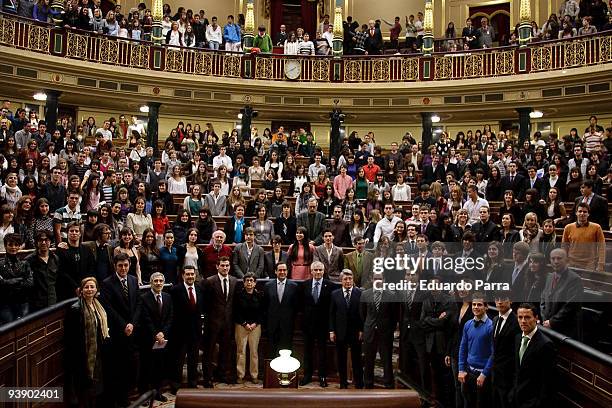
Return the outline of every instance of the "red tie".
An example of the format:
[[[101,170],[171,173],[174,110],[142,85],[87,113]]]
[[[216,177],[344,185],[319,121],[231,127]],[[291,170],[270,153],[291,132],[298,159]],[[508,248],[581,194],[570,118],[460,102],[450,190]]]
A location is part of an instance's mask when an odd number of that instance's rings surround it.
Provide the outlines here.
[[[583,199],[583,203],[587,203],[588,201],[588,197],[584,197]]]
[[[190,305],[195,308],[196,302],[193,292],[193,288],[191,287],[189,287],[189,297]]]

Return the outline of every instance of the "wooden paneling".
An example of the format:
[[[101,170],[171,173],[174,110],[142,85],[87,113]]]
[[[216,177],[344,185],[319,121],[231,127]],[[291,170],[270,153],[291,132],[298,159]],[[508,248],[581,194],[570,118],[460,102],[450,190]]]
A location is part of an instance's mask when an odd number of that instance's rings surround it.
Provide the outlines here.
[[[0,331],[0,382],[1,386],[44,387],[57,387],[63,385],[63,328],[65,312],[75,299],[65,301],[53,307],[29,316],[20,321],[4,326]],[[52,406],[57,408],[58,404],[6,404],[1,406],[22,408]]]

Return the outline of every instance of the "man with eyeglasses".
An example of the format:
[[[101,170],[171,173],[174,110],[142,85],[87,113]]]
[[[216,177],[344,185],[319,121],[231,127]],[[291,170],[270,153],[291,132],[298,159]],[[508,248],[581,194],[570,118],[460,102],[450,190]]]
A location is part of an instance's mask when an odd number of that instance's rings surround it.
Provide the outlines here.
[[[75,192],[71,192],[68,197],[68,203],[67,205],[56,210],[54,217],[54,226],[55,238],[57,243],[61,242],[67,239],[67,228],[69,223],[74,222],[78,222],[81,220],[81,216],[79,204],[81,197],[79,193]]]
[[[42,186],[42,196],[46,198],[49,202],[49,211],[54,212],[67,204],[66,199],[66,188],[61,182],[62,170],[58,167],[54,167],[52,170],[51,180]]]
[[[56,254],[50,251],[50,247],[52,235],[51,231],[47,231],[43,230],[36,233],[35,238],[35,252],[28,256],[26,260],[29,264],[32,271],[33,279],[34,284],[32,288],[30,306],[32,312],[43,309],[57,303],[56,285],[59,267],[59,259]]]

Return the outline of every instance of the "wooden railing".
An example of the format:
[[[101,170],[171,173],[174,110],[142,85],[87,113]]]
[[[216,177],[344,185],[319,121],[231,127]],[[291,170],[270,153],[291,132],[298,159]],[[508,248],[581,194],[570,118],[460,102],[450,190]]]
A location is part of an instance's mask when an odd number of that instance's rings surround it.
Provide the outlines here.
[[[284,74],[287,61],[298,61],[300,69],[297,81],[331,83],[380,82],[417,82],[505,76],[612,63],[612,32],[608,31],[588,36],[583,36],[560,40],[538,42],[522,49],[515,46],[445,53],[437,52],[430,56],[410,54],[379,56],[348,56],[341,58],[314,56],[293,56],[273,54],[247,54],[178,47],[156,46],[149,42],[122,39],[74,29],[58,28],[36,21],[0,13],[0,45],[71,59],[132,68],[215,77],[281,81],[288,80]]]

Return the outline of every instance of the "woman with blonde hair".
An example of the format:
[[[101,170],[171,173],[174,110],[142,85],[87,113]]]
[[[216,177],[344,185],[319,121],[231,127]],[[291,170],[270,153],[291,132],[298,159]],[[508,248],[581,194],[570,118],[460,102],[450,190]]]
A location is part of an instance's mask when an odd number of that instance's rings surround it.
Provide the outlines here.
[[[65,319],[64,328],[65,349],[71,351],[65,354],[66,375],[65,384],[67,403],[82,406],[102,406],[101,397],[104,391],[103,374],[103,367],[106,345],[109,338],[109,331],[107,314],[102,305],[97,298],[99,290],[97,279],[93,277],[87,277],[82,280],[79,289],[79,300],[73,304],[68,311]]]
[[[443,212],[446,206],[446,200],[442,192],[442,186],[440,182],[436,181],[433,181],[430,186],[430,190],[431,196],[435,198],[436,200],[437,205],[436,210],[437,208],[438,212]]]
[[[542,231],[539,224],[537,215],[533,212],[528,212],[525,216],[524,222],[522,228],[519,232],[519,240],[528,243],[532,252],[539,251],[539,242],[542,235]]]

